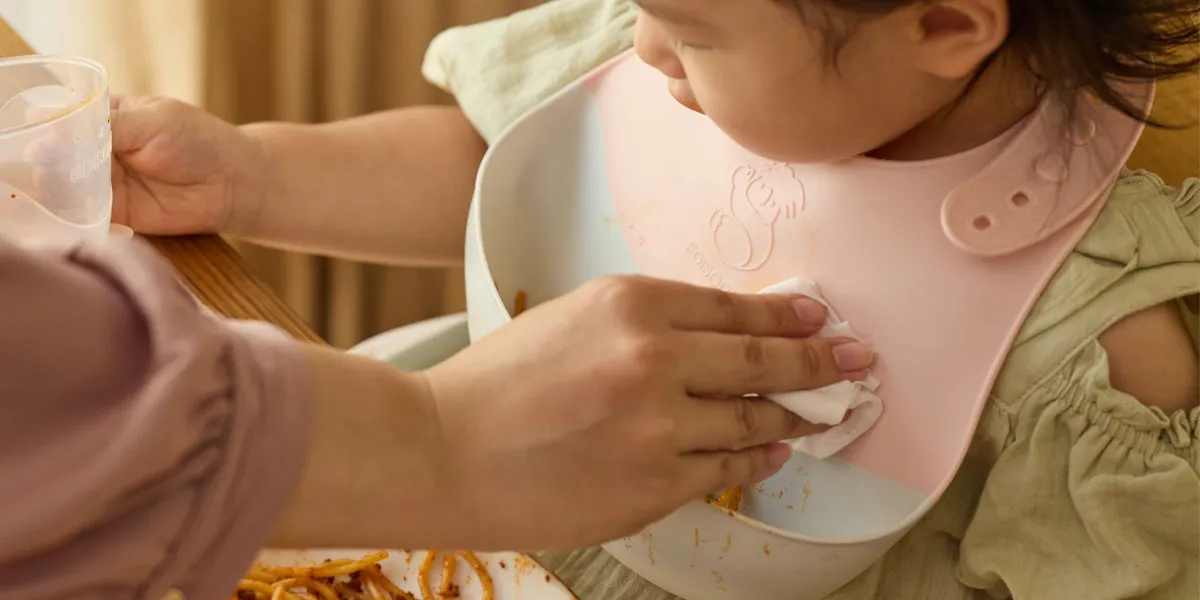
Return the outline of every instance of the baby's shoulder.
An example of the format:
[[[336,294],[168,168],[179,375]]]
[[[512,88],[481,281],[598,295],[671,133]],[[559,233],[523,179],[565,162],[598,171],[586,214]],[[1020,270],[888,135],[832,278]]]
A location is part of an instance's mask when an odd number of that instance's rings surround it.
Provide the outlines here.
[[[1197,296],[1193,294],[1176,301],[1166,301],[1132,314],[1115,323],[1101,334],[1099,340],[1107,355],[1110,382],[1113,388],[1134,397],[1146,406],[1159,408],[1168,415],[1181,411],[1188,411],[1200,405],[1200,359],[1197,354],[1195,332],[1190,330],[1195,322]],[[1200,269],[1195,276],[1200,278]]]
[[[1200,404],[1200,361],[1198,357],[1195,307],[1200,288],[1200,180],[1191,179],[1178,188],[1168,186],[1157,176],[1144,172],[1128,172],[1119,179],[1095,223],[1047,286],[1019,335],[997,389],[1010,398],[1023,397],[1057,380],[1052,376],[1066,368],[1088,344],[1098,343],[1104,351],[1097,354],[1105,367],[1110,388],[1170,413]]]
[[[1158,292],[1155,285],[1140,286],[1133,284],[1135,298],[1138,292],[1148,293],[1147,301],[1164,300],[1123,317],[1105,330],[1098,338],[1107,355],[1110,381],[1113,387],[1138,399],[1145,405],[1158,407],[1168,414],[1193,408],[1200,404],[1200,358],[1197,353],[1197,314],[1198,298],[1196,287],[1200,285],[1200,180],[1191,179],[1178,189],[1167,186],[1156,175],[1140,172],[1127,175],[1118,184],[1106,209],[1118,212],[1135,239],[1126,242],[1139,256],[1147,256],[1145,267],[1137,264],[1142,259],[1131,257],[1140,269],[1179,270],[1179,278],[1170,277],[1163,292]],[[1108,233],[1094,229],[1094,236]],[[1178,284],[1175,294],[1169,288]]]

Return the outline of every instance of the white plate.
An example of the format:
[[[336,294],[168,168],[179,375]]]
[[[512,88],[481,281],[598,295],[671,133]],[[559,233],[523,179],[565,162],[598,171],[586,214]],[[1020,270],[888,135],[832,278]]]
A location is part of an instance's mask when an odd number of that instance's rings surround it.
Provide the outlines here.
[[[527,555],[504,552],[491,554],[477,554],[493,581],[495,594],[493,600],[578,600],[560,581]],[[257,560],[267,566],[305,566],[316,565],[327,559],[357,559],[372,554],[373,550],[341,549],[315,550],[299,551],[267,550],[261,553]],[[389,557],[380,563],[383,573],[391,579],[396,586],[422,600],[418,579],[418,571],[426,553],[422,551],[407,552],[389,550]],[[455,579],[460,591],[459,600],[482,600],[482,590],[477,577],[469,566],[460,559],[455,572]],[[430,583],[435,595],[440,582],[441,561],[439,557],[431,574]]]

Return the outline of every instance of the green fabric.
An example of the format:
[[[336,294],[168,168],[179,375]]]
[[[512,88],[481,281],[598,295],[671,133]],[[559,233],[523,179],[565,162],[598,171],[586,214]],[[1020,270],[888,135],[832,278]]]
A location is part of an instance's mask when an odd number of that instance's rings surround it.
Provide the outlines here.
[[[517,119],[582,75],[632,46],[636,6],[630,1],[556,0],[509,17],[481,24],[447,30],[433,40],[425,58],[422,74],[433,84],[454,95],[468,118],[488,143],[492,143]]]
[[[1109,385],[1107,358],[1097,336],[1123,316],[1200,291],[1200,181],[1191,180],[1180,190],[1169,189],[1153,174],[1131,173],[1123,175],[1093,228],[1056,275],[1027,320],[995,386],[969,456],[946,495],[927,517],[880,562],[830,598],[834,600],[959,600],[994,598],[1087,600],[1148,599],[1194,600],[1200,596],[1200,409],[1170,415],[1145,406]],[[509,18],[447,32],[432,44],[425,69],[430,80],[456,95],[463,110],[489,141],[493,141],[514,121],[567,84],[631,46],[635,8],[629,0],[557,0]],[[672,597],[637,577],[601,550],[596,548],[573,552],[544,553],[538,557],[585,600],[668,600]]]

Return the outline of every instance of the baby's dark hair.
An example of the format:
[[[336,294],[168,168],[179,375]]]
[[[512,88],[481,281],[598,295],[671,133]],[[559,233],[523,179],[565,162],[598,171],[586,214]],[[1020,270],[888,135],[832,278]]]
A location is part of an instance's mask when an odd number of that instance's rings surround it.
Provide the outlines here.
[[[1131,117],[1156,125],[1142,110],[1132,105],[1113,85],[1114,81],[1164,80],[1194,72],[1200,64],[1200,0],[1009,0],[1010,33],[1000,53],[1007,52],[1025,64],[1038,78],[1045,92],[1072,96],[1085,90]],[[829,55],[835,61],[839,48],[854,30],[854,18],[848,23],[836,17],[838,12],[867,17],[883,15],[913,4],[933,0],[789,0],[804,9],[821,8]]]

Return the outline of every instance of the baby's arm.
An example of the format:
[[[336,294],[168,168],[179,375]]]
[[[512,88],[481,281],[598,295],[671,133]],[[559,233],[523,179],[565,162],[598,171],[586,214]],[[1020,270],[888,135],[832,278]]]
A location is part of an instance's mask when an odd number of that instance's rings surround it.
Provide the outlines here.
[[[248,125],[244,129],[262,142],[268,156],[267,190],[258,214],[242,237],[261,243],[351,258],[409,265],[450,265],[461,261],[466,218],[477,170],[487,146],[458,108],[422,106],[399,109],[319,126],[276,123]]]
[[[466,219],[477,171],[488,143],[494,141],[512,122],[580,76],[631,46],[636,7],[630,0],[556,0],[499,20],[444,32],[431,46],[422,70],[428,80],[456,97],[459,107],[411,107],[321,126],[277,124],[250,125],[245,129],[263,142],[272,165],[265,199],[239,236],[265,244],[380,262],[433,265],[455,264],[461,260]]]

